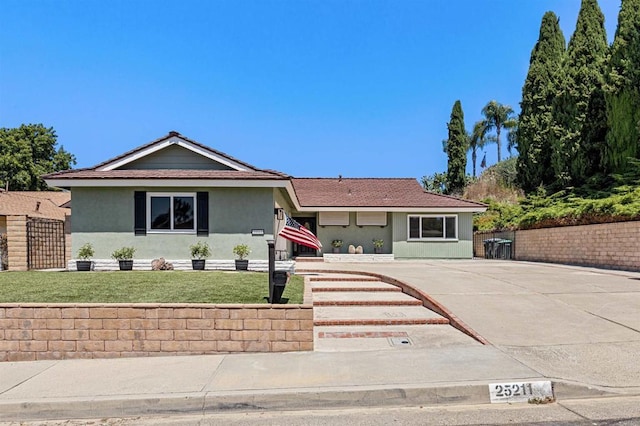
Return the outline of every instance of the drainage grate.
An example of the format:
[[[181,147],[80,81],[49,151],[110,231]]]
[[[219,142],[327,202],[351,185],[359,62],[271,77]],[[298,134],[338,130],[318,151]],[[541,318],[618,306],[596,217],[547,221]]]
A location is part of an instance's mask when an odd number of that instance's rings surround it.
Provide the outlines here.
[[[407,337],[389,337],[388,340],[391,346],[411,346],[412,344],[411,340]]]

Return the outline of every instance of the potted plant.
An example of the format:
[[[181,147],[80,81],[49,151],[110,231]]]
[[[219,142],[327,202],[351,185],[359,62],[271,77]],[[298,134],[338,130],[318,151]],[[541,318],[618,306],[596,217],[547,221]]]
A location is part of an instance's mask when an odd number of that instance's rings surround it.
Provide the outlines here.
[[[78,271],[91,271],[92,263],[91,259],[94,255],[94,249],[91,243],[85,243],[78,251],[78,258],[81,259],[76,261],[76,266]]]
[[[192,259],[192,266],[193,270],[204,270],[205,268],[206,258],[211,255],[211,251],[209,246],[207,242],[203,241],[199,241],[199,242],[189,246]]]
[[[384,244],[384,240],[382,239],[373,239],[374,252],[375,254],[379,254],[382,253],[382,249]]]
[[[133,256],[136,250],[134,247],[123,247],[118,249],[113,252],[111,256],[119,262],[119,266],[120,270],[132,270],[133,266]]]
[[[237,255],[238,259],[235,260],[235,264],[236,270],[247,270],[249,261],[245,258],[250,254],[250,247],[246,244],[238,244],[233,249],[233,253]]]
[[[333,253],[340,253],[340,248],[342,247],[343,243],[343,241],[339,239],[334,239],[331,244],[333,248]]]

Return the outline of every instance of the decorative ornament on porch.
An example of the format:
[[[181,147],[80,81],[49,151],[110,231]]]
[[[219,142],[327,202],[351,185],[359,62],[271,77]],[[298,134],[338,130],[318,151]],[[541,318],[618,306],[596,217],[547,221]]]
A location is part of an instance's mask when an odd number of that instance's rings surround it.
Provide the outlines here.
[[[383,246],[384,244],[384,240],[382,239],[373,239],[374,252],[375,254],[379,254],[382,253]]]
[[[207,242],[200,241],[195,244],[189,246],[190,251],[192,259],[192,266],[193,270],[205,270],[206,258],[210,256],[211,252],[210,247]]]
[[[233,249],[233,253],[239,257],[235,261],[235,266],[236,270],[248,270],[248,259],[244,259],[250,254],[251,250],[247,244],[237,244]]]
[[[339,249],[342,247],[343,243],[343,241],[339,239],[334,239],[331,244],[333,248],[333,253],[340,253],[341,250]]]
[[[91,258],[95,255],[93,247],[91,243],[85,243],[78,251],[78,258],[81,259],[76,261],[76,266],[78,271],[91,271],[92,263]]]
[[[134,247],[123,247],[116,250],[112,253],[111,257],[119,261],[119,267],[121,271],[132,270],[133,266],[133,256],[136,250]]]

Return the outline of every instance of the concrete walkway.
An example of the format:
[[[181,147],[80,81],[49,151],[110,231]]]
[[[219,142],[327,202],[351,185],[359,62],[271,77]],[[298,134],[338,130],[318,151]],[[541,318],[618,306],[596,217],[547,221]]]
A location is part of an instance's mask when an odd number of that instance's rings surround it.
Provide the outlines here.
[[[117,417],[155,413],[208,413],[221,410],[263,410],[380,405],[489,404],[488,383],[540,380],[553,380],[557,399],[616,394],[638,395],[640,391],[640,274],[555,265],[500,261],[474,260],[468,261],[396,262],[384,264],[312,264],[310,268],[329,270],[339,269],[387,275],[428,293],[491,344],[482,345],[464,336],[465,343],[387,348],[383,350],[370,350],[267,354],[253,354],[101,360],[82,360],[0,363],[0,421],[31,419]]]

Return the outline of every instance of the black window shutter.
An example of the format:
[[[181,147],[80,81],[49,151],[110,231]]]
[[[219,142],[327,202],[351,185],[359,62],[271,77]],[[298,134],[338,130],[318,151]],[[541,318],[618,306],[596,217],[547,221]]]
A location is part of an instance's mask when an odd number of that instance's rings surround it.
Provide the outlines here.
[[[197,236],[209,236],[209,218],[208,207],[209,203],[208,201],[209,197],[209,192],[197,192]]]
[[[135,191],[134,196],[134,231],[135,235],[146,235],[146,191]]]

